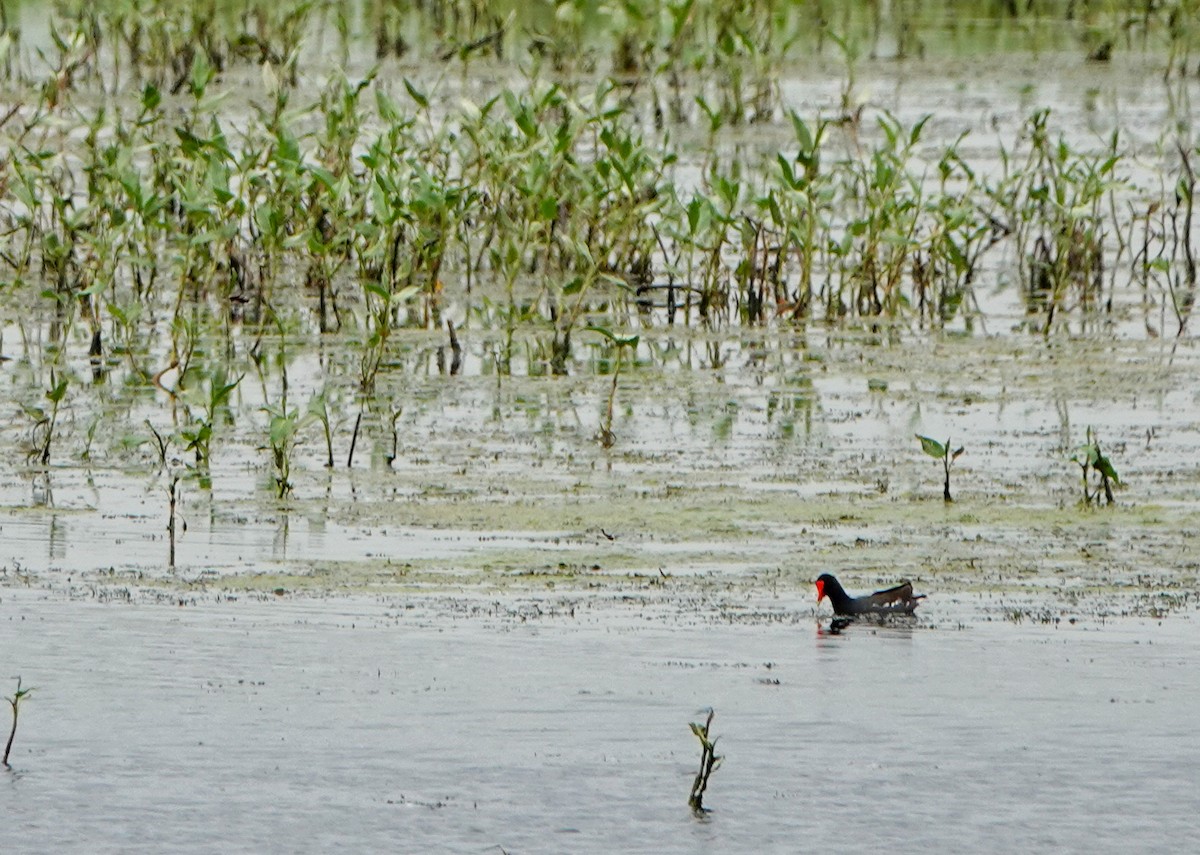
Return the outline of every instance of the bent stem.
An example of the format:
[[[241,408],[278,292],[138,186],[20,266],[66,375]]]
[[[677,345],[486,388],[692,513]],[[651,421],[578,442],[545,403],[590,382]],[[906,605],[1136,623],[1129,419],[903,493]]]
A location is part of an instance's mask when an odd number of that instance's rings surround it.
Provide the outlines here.
[[[709,739],[710,726],[716,711],[710,708],[706,721],[703,725],[694,722],[690,723],[690,727],[701,743],[702,752],[699,770],[694,780],[688,800],[689,807],[696,813],[702,813],[706,811],[703,805],[703,797],[707,787],[710,775],[719,767],[722,757],[715,754],[716,739]]]
[[[22,699],[33,691],[33,688],[25,689],[21,689],[21,678],[17,677],[17,689],[14,695],[6,699],[12,708],[12,725],[5,749],[2,762],[5,767],[10,767],[9,758],[14,739],[18,721],[19,707]]]

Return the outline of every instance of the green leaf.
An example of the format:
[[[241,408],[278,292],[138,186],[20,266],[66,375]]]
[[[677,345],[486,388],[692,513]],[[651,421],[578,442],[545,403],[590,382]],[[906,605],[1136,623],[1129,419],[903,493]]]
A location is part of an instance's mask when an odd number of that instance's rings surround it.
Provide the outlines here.
[[[947,451],[946,447],[939,442],[928,437],[916,434],[916,438],[920,441],[923,451],[928,455],[936,459],[942,459],[946,457]]]
[[[1094,464],[1094,468],[1110,480],[1119,485],[1121,483],[1117,473],[1106,456],[1099,455]]]
[[[909,143],[910,146],[915,145],[919,139],[923,128],[927,121],[931,118],[931,114],[926,114],[914,125],[910,132]]]
[[[194,158],[203,146],[205,142],[186,129],[181,127],[176,127],[175,131],[180,141],[182,153],[189,158]]]
[[[792,122],[795,135],[802,152],[810,152],[813,148],[813,137],[807,125],[799,115],[794,111],[790,111],[790,115]]]
[[[328,191],[335,192],[337,180],[331,172],[319,166],[309,164],[306,168]]]
[[[1080,465],[1095,467],[1100,459],[1099,449],[1095,443],[1090,443],[1077,447],[1072,459]]]
[[[789,189],[796,189],[798,184],[790,162],[782,153],[778,153],[777,158],[783,179]]]
[[[47,416],[45,412],[42,408],[23,404],[22,408],[26,416],[33,421],[39,423],[47,420]]]
[[[367,280],[362,283],[363,290],[369,294],[371,294],[385,301],[389,300],[391,296],[390,292],[379,282],[371,280]]]
[[[403,83],[409,95],[421,108],[426,109],[430,106],[428,99],[423,93],[416,89],[414,85],[405,77]]]
[[[141,101],[142,111],[149,112],[158,107],[161,102],[161,94],[158,88],[148,82],[143,89]]]
[[[399,119],[401,114],[395,102],[381,89],[375,89],[377,109],[381,117],[387,124],[395,124]]]
[[[270,442],[273,447],[280,447],[291,436],[295,423],[293,419],[280,415],[276,415],[272,417],[270,425]]]
[[[61,402],[65,396],[68,385],[68,379],[64,378],[57,383],[52,389],[48,390],[46,394],[48,399],[52,402],[57,403]]]
[[[603,327],[594,325],[590,325],[585,328],[587,331],[594,332],[603,336],[614,343],[617,341],[617,337],[609,330]]]
[[[945,254],[954,266],[956,273],[961,274],[967,270],[968,264],[966,257],[956,243],[947,236],[943,242],[943,246]]]
[[[208,84],[214,78],[215,70],[208,62],[204,51],[200,50],[195,52],[192,65],[189,82],[190,90],[194,97],[198,98],[202,96]]]

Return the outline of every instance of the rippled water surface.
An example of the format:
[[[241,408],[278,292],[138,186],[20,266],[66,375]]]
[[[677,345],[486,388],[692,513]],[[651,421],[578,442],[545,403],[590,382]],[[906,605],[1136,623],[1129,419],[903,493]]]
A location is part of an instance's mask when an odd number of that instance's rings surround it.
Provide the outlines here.
[[[448,616],[372,600],[236,603],[190,608],[82,604],[18,592],[4,597],[0,644],[7,662],[37,663],[40,684],[23,709],[11,770],[0,776],[8,852],[231,851],[568,852],[901,851],[1177,851],[1200,832],[1200,747],[1192,733],[1200,686],[1194,678],[1200,635],[1191,616],[1160,622],[1130,620],[1091,629],[1003,623],[948,629],[858,626],[831,636],[813,618],[752,626],[609,609],[579,610],[574,617]],[[708,816],[698,820],[685,805],[700,751],[688,727],[711,704],[724,763],[710,779]]]
[[[567,376],[551,376],[526,354],[511,375],[495,376],[495,330],[446,289],[463,350],[462,374],[444,371],[445,332],[397,330],[380,383],[375,428],[358,435],[351,387],[331,416],[337,466],[326,469],[324,439],[311,424],[296,436],[293,494],[278,502],[270,477],[268,378],[239,384],[204,475],[178,481],[177,538],[168,546],[169,478],[190,462],[178,443],[160,462],[149,437],[181,428],[162,386],[122,399],[119,359],[111,380],[92,380],[85,340],[49,465],[31,466],[29,401],[45,404],[47,385],[28,368],[40,345],[18,306],[0,320],[0,439],[0,696],[27,685],[9,770],[0,769],[4,853],[206,852],[598,853],[889,852],[1191,852],[1200,838],[1200,561],[1200,356],[1192,326],[1175,339],[1165,297],[1122,284],[1111,315],[1067,321],[1050,336],[1030,333],[1008,257],[974,283],[981,316],[969,329],[724,328],[647,327],[618,381],[611,449],[597,443],[613,380],[579,340]],[[857,92],[911,126],[932,111],[926,135],[934,149],[960,137],[965,158],[993,173],[1033,108],[1048,104],[1070,145],[1094,149],[1120,127],[1134,182],[1161,183],[1167,128],[1189,133],[1195,81],[1164,88],[1153,69],[1012,58],[984,71],[865,61]],[[828,630],[828,606],[814,610],[812,579],[828,570],[859,592],[908,577],[929,596],[912,624]],[[360,359],[350,344],[316,334],[287,345],[288,385],[295,404],[321,393],[325,370]],[[1114,507],[1082,507],[1074,451],[1093,427],[1124,480]],[[839,115],[846,87],[841,68],[783,81],[785,103],[807,115]],[[722,762],[699,818],[686,805],[700,747],[687,726],[712,708]],[[942,503],[940,465],[921,454],[917,432],[966,447],[954,470],[954,503]],[[796,143],[788,121],[749,128],[735,146],[773,153]]]

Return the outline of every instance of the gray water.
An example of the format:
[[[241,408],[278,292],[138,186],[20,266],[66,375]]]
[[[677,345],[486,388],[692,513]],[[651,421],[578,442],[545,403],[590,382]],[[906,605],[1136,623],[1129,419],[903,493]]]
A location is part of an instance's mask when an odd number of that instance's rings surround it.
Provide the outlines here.
[[[9,589],[0,610],[0,646],[7,667],[24,662],[26,685],[38,686],[23,706],[10,771],[0,773],[6,852],[362,852],[743,852],[846,851],[1073,852],[1186,851],[1200,833],[1200,747],[1192,730],[1200,700],[1194,665],[1200,644],[1194,612],[1156,622],[1132,618],[1087,628],[978,621],[961,629],[857,626],[833,636],[812,616],[766,625],[685,622],[612,606],[583,607],[572,617],[533,618],[479,608],[475,617],[363,598],[224,603],[191,608],[93,604]],[[685,806],[700,747],[688,728],[711,705],[723,763],[712,777],[703,820]]]

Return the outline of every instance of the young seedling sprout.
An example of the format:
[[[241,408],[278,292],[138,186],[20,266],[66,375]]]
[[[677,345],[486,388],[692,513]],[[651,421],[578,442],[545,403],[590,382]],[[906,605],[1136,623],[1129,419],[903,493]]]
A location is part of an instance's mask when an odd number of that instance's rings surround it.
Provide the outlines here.
[[[1099,504],[1099,494],[1103,491],[1106,504],[1111,505],[1115,503],[1113,485],[1121,485],[1118,474],[1107,457],[1102,453],[1098,439],[1093,429],[1089,427],[1086,435],[1087,441],[1077,448],[1072,460],[1081,467],[1082,475],[1083,505]],[[1093,472],[1098,473],[1100,485],[1093,491],[1089,489],[1089,475]]]
[[[964,446],[952,451],[949,438],[944,444],[925,436],[915,435],[921,444],[923,451],[929,456],[942,461],[944,470],[944,480],[943,495],[944,501],[948,503],[953,501],[950,489],[950,470],[955,460],[965,451]]]
[[[635,351],[639,342],[639,337],[635,336],[622,338],[615,335],[609,330],[598,326],[588,326],[588,330],[602,335],[617,347],[617,356],[603,424],[598,432],[596,437],[603,447],[607,449],[612,447],[616,439],[612,429],[614,406],[624,351],[627,347]]]
[[[703,813],[707,810],[703,805],[703,797],[707,787],[710,775],[718,768],[723,758],[715,753],[715,746],[717,739],[709,737],[711,723],[716,712],[711,708],[703,725],[695,722],[690,723],[691,730],[698,738],[702,747],[702,752],[699,770],[694,780],[688,800],[689,807],[696,813]]]
[[[19,709],[21,701],[34,690],[33,688],[25,689],[21,689],[21,678],[17,677],[17,690],[13,696],[6,698],[12,709],[12,725],[5,749],[2,762],[5,767],[10,767],[9,758],[17,727]]]

